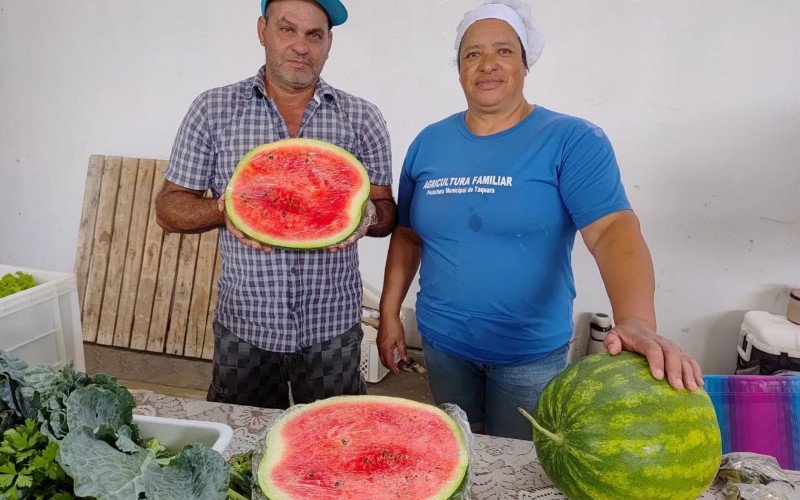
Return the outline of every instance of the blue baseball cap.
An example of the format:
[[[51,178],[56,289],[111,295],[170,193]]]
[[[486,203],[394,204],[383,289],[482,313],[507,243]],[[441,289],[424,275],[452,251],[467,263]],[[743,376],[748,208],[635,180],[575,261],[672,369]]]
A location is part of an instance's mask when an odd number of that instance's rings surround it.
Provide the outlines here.
[[[348,12],[342,3],[338,0],[315,0],[317,4],[319,4],[327,14],[332,26],[337,26],[342,24],[348,19]],[[262,15],[266,15],[266,10],[269,0],[261,0],[261,9]]]

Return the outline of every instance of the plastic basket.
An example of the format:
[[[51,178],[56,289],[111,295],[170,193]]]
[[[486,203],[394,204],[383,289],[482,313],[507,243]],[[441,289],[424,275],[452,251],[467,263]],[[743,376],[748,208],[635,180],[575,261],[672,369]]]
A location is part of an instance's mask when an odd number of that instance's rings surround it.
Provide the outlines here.
[[[19,271],[33,275],[37,285],[31,288],[0,299],[0,348],[15,355],[30,364],[39,363],[51,364],[59,368],[69,361],[73,361],[76,369],[85,372],[85,366],[76,280],[74,274],[50,271],[6,265],[0,265],[0,276]]]
[[[753,452],[775,457],[782,468],[792,470],[800,470],[800,376],[722,375],[704,375],[705,387],[714,405],[722,436],[722,452]]]
[[[389,373],[388,369],[384,367],[380,361],[377,345],[377,330],[373,327],[362,323],[362,327],[364,334],[361,344],[361,358],[359,368],[365,380],[370,383],[378,383]],[[396,356],[396,360],[400,358]]]
[[[155,437],[166,448],[174,453],[179,453],[185,446],[195,443],[200,443],[222,453],[227,449],[233,438],[233,429],[228,425],[223,423],[142,415],[134,414],[133,421],[138,425],[141,437],[146,439]]]

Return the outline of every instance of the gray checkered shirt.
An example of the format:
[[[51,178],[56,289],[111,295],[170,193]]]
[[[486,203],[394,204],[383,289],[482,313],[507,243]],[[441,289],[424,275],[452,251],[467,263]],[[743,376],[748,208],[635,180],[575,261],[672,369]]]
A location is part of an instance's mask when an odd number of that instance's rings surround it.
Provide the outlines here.
[[[220,233],[222,270],[218,283],[217,320],[242,339],[266,350],[278,352],[292,352],[327,340],[343,333],[359,321],[362,289],[356,245],[335,253],[324,251],[286,251],[279,248],[268,254],[242,245],[224,227]],[[193,102],[177,133],[166,175],[167,180],[193,190],[211,189],[216,197],[223,192],[240,158],[255,146],[289,137],[289,133],[273,99],[267,95],[264,84],[265,71],[263,66],[257,75],[237,83],[205,92]],[[338,90],[320,80],[304,113],[298,136],[328,141],[348,150],[366,166],[372,185],[391,185],[391,154],[389,136],[385,122],[376,105]]]

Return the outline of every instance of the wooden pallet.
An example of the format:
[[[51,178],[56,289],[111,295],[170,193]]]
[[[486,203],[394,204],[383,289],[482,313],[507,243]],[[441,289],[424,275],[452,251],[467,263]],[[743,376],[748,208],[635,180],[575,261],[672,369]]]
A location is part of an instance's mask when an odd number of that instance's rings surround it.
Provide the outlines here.
[[[159,160],[92,155],[89,161],[75,267],[81,310],[84,342],[197,358],[211,359],[213,355],[213,334],[211,330],[216,299],[216,283],[220,268],[216,230],[196,235],[166,234],[156,223],[154,200],[162,185],[167,162]]]

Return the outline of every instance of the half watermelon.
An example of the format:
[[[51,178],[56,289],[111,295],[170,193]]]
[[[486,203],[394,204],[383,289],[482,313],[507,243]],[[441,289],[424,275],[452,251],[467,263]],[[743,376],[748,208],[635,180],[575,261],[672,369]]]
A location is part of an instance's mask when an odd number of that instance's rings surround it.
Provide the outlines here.
[[[380,396],[341,396],[323,400],[288,411],[267,433],[263,455],[257,469],[257,482],[264,495],[270,500],[287,499],[439,499],[462,498],[467,485],[468,453],[460,427],[453,418],[437,407],[404,399]]]
[[[343,241],[355,231],[362,219],[370,191],[370,181],[365,167],[349,152],[328,142],[310,139],[286,139],[255,147],[240,160],[228,184],[225,200],[226,212],[233,225],[252,239],[271,246],[307,250],[323,248]]]
[[[707,489],[714,480],[721,462],[721,436],[714,408],[709,396],[702,388],[694,392],[673,389],[667,381],[654,379],[644,356],[623,351],[614,357],[607,353],[591,355],[568,367],[551,380],[541,394],[532,417],[521,410],[534,425],[533,440],[539,460],[549,479],[571,499],[695,499]]]

